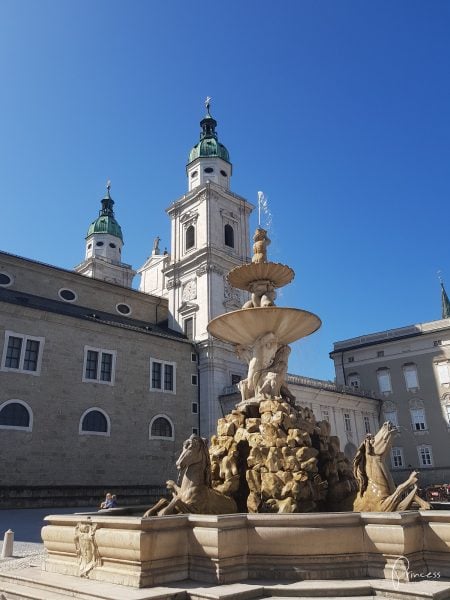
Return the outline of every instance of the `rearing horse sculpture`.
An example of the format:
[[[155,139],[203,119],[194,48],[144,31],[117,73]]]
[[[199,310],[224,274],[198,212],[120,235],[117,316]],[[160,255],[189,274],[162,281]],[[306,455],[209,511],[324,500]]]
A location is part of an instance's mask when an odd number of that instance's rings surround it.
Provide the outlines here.
[[[413,502],[417,503],[421,509],[428,509],[432,507],[417,495],[417,472],[413,471],[407,480],[396,487],[385,461],[392,444],[392,439],[398,430],[390,421],[384,423],[376,435],[369,435],[362,443],[357,452],[353,463],[355,476],[359,485],[359,490],[352,509],[358,512],[369,511],[388,512],[408,510]]]
[[[143,515],[144,517],[155,516],[161,516],[180,513],[211,514],[237,513],[237,505],[232,498],[213,489],[211,485],[211,465],[206,440],[194,434],[184,442],[182,451],[176,463],[177,469],[185,470],[180,487],[172,479],[166,482],[167,488],[172,491],[173,497],[170,501],[164,498],[161,499]]]

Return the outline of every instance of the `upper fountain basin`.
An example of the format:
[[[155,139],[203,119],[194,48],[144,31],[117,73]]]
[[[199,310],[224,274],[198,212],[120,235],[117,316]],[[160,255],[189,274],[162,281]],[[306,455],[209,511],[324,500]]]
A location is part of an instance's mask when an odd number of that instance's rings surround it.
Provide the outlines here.
[[[240,289],[249,290],[251,283],[258,281],[270,281],[276,289],[277,288],[284,286],[291,282],[295,275],[294,271],[289,267],[280,263],[266,262],[260,262],[258,263],[247,263],[234,268],[228,273],[228,280],[231,286]]]

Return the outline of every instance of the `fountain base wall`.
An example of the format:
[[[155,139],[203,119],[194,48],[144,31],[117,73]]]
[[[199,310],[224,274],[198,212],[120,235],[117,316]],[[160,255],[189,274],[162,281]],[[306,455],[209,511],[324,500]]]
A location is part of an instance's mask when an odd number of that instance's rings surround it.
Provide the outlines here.
[[[149,587],[188,579],[219,584],[242,582],[248,579],[275,580],[349,579],[367,577],[406,580],[406,570],[421,577],[425,574],[440,573],[432,579],[450,577],[450,511],[411,511],[399,513],[334,513],[288,514],[184,515],[150,518],[93,516],[89,519],[96,556],[95,563],[84,576],[90,579],[136,587]],[[43,567],[48,572],[79,576],[85,566],[75,541],[80,515],[54,515],[46,518],[47,524],[41,532],[49,555]]]

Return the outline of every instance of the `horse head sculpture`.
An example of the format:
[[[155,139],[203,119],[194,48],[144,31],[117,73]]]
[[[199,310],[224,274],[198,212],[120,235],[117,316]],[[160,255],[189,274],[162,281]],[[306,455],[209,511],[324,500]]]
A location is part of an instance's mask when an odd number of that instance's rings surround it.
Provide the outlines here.
[[[208,449],[207,440],[193,433],[183,444],[182,451],[176,463],[178,470],[183,473],[180,487],[172,479],[166,482],[167,488],[174,494],[170,501],[163,497],[143,515],[144,517],[153,516],[161,516],[180,513],[213,514],[237,513],[237,505],[232,498],[212,488],[211,481],[211,464]]]
[[[375,435],[368,435],[359,447],[353,463],[354,473],[359,485],[359,491],[354,503],[354,511],[366,511],[389,512],[407,510],[414,501],[423,509],[429,509],[430,505],[417,495],[417,472],[413,471],[408,479],[403,483],[396,487],[386,463],[386,459],[391,449],[393,438],[399,429],[391,422],[386,421]]]

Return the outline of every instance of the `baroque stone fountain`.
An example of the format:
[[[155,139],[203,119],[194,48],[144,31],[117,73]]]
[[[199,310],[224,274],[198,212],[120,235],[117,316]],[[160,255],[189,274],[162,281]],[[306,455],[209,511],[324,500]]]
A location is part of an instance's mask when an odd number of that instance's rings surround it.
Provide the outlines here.
[[[331,435],[328,421],[317,422],[311,409],[297,406],[293,395],[286,385],[286,374],[290,349],[289,344],[314,332],[322,325],[317,315],[301,309],[275,306],[276,290],[290,283],[295,275],[289,266],[267,261],[267,247],[270,243],[266,230],[259,227],[255,231],[252,262],[235,268],[227,275],[230,286],[250,292],[251,298],[241,309],[218,316],[209,323],[208,330],[214,337],[234,345],[237,355],[248,363],[248,376],[239,383],[241,401],[234,410],[218,421],[217,434],[212,437],[210,447],[212,483],[214,489],[234,498],[240,511],[289,513],[322,510],[350,510],[357,487],[350,464],[339,448],[339,438]]]

